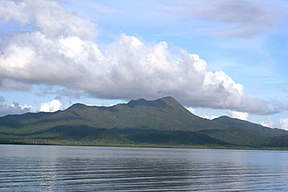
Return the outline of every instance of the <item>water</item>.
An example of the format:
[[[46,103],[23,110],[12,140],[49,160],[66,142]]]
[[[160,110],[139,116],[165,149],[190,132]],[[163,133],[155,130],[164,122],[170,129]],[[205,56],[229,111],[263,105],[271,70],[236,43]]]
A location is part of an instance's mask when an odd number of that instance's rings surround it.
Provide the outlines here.
[[[194,149],[168,149],[132,148],[88,147],[50,146],[8,145],[0,145],[0,191],[49,191],[144,191],[288,191],[288,152],[280,151],[256,151],[234,150]]]

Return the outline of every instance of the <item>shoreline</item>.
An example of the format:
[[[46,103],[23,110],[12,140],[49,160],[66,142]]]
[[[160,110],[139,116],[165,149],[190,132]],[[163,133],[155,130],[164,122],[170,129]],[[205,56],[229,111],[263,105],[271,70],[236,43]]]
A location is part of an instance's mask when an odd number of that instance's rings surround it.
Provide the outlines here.
[[[104,143],[100,144],[100,143],[96,144],[79,142],[80,141],[69,141],[65,140],[64,142],[33,142],[23,142],[19,141],[11,142],[0,142],[0,145],[29,145],[50,146],[69,146],[90,147],[117,147],[138,148],[156,148],[187,149],[212,149],[233,150],[262,150],[281,151],[288,151],[288,148],[272,147],[260,147],[238,146],[231,146],[209,145],[172,145],[166,144],[168,145],[152,144],[110,144]]]

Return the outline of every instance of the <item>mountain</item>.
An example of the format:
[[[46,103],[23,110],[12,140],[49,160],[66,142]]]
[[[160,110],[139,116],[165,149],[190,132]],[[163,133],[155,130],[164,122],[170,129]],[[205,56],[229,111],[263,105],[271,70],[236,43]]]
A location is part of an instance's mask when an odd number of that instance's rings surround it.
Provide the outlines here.
[[[288,132],[284,130],[275,128],[274,129],[257,124],[242,120],[228,117],[226,116],[222,116],[211,121],[220,124],[225,125],[229,127],[224,130],[218,130],[214,131],[208,130],[206,134],[214,138],[219,138],[226,142],[231,142],[237,145],[246,146],[270,146],[277,147],[288,146],[288,139],[286,144],[277,143],[277,140],[283,140],[283,138],[288,138]]]
[[[277,129],[273,129],[249,122],[227,117],[222,117],[210,120],[199,117],[190,112],[172,97],[165,97],[160,99],[149,101],[144,99],[132,100],[126,104],[120,104],[109,107],[105,107],[87,106],[83,104],[75,104],[63,111],[59,111],[51,113],[28,113],[21,115],[10,115],[0,118],[0,143],[32,143],[55,144],[111,145],[116,145],[120,144],[131,145],[191,145],[227,146],[272,147],[276,146],[284,147],[288,146],[288,142],[286,142],[286,136],[288,139],[288,132]]]
[[[216,118],[212,121],[223,125],[229,125],[229,128],[232,129],[237,129],[237,128],[245,130],[257,135],[266,136],[280,136],[288,134],[286,133],[288,132],[282,129],[272,129],[268,127],[263,126],[258,124],[252,123],[248,121],[232,118],[231,118],[227,116],[221,116],[223,117]]]

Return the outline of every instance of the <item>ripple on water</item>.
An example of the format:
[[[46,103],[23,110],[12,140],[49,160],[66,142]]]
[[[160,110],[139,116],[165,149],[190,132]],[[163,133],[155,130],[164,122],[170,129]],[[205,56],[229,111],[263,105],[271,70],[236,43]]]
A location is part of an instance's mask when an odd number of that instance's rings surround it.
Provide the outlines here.
[[[0,191],[96,191],[277,191],[288,191],[288,152],[283,152],[280,153],[272,151],[253,151],[182,149],[160,149],[92,147],[68,147],[46,146],[34,146],[0,145],[0,165],[1,169],[0,176]]]

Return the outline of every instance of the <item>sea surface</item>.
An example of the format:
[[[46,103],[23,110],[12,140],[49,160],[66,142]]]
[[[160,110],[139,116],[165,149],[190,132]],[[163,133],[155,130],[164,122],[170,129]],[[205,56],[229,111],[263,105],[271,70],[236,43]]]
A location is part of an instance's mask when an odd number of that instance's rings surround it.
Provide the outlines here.
[[[48,146],[26,145],[0,145],[0,191],[10,192],[33,191],[37,192],[62,191],[76,192],[83,191],[178,191],[288,191],[288,151],[283,151],[229,150],[211,149],[181,149],[159,148],[135,148],[103,147]]]

